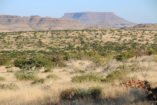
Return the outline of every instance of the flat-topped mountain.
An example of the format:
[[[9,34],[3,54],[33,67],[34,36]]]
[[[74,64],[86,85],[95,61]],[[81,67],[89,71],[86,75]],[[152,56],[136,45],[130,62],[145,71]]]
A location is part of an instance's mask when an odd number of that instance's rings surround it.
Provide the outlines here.
[[[116,27],[131,26],[135,25],[135,24],[124,19],[118,16],[111,12],[79,12],[77,13],[64,13],[66,14],[62,17],[65,19],[68,19],[77,20],[77,21],[82,23],[83,24],[91,26],[101,26]]]
[[[0,31],[24,31],[41,30],[49,30],[66,29],[81,29],[85,27],[85,25],[80,24],[80,23],[73,20],[66,19],[60,18],[43,17],[38,16],[24,17],[17,16],[5,15],[0,15]]]

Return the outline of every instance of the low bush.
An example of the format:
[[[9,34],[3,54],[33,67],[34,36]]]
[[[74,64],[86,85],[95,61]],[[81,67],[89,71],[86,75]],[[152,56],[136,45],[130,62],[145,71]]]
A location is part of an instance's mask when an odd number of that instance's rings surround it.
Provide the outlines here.
[[[75,74],[76,73],[85,73],[85,70],[80,69],[76,67],[74,69]]]
[[[146,54],[149,55],[157,54],[157,52],[155,50],[149,49],[151,50],[146,50]]]
[[[50,68],[48,68],[43,71],[45,72],[52,72],[54,71]]]
[[[10,58],[9,57],[4,55],[0,55],[0,66],[5,65],[10,62]]]
[[[0,84],[0,89],[4,89],[15,90],[19,88],[16,84],[12,83],[8,84]]]
[[[116,80],[123,80],[128,79],[127,75],[128,71],[124,70],[117,70],[115,71],[114,71],[108,74],[105,79],[104,81],[107,82],[114,82]]]
[[[34,80],[38,79],[37,73],[33,71],[23,70],[19,71],[18,70],[15,74],[16,78],[19,80]]]
[[[90,82],[91,81],[96,82],[100,82],[104,80],[105,79],[101,76],[93,74],[87,74],[83,75],[77,76],[72,77],[72,82]]]
[[[45,81],[45,79],[41,78],[43,79],[37,79],[32,82],[32,84],[43,84]]]
[[[54,74],[50,74],[46,77],[49,79],[58,79],[60,78],[56,75]]]
[[[0,77],[0,81],[4,81],[6,79],[4,77]]]
[[[67,89],[61,92],[60,97],[61,100],[73,100],[86,98],[90,98],[95,100],[100,98],[102,92],[102,88],[98,87],[92,87],[88,89],[77,88],[79,89],[72,88],[68,89]]]
[[[7,69],[7,72],[14,72],[14,70],[12,69]]]

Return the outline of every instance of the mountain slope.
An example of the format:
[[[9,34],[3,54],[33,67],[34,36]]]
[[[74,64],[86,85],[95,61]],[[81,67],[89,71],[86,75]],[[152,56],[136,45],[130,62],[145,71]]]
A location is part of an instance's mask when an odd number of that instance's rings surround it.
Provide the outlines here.
[[[78,13],[66,13],[63,17],[63,18],[68,19],[76,20],[82,23],[83,24],[93,26],[101,26],[116,27],[131,26],[135,25],[135,24],[126,20],[115,15],[114,13],[110,12],[82,12]]]
[[[134,25],[133,29],[139,29],[152,30],[157,30],[157,24],[139,24],[135,26]]]
[[[37,16],[25,17],[15,16],[5,15],[1,15],[0,18],[0,31],[23,31],[40,30],[48,30],[65,29],[81,29],[85,27],[85,25],[83,25],[78,22],[72,20],[66,19],[57,18],[43,17]]]

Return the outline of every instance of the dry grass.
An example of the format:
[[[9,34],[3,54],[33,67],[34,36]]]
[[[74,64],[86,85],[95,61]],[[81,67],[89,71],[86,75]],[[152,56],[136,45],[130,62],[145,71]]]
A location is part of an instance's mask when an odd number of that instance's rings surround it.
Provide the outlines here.
[[[0,82],[9,84],[10,83],[15,83],[18,85],[19,89],[15,90],[8,90],[0,89],[0,103],[3,105],[52,105],[56,103],[63,105],[115,105],[149,105],[150,103],[146,101],[144,101],[145,99],[145,92],[140,90],[127,88],[119,86],[119,84],[114,83],[110,83],[94,82],[90,81],[85,83],[72,83],[71,80],[72,77],[78,75],[78,73],[72,73],[76,67],[79,69],[85,69],[83,68],[89,69],[84,73],[86,74],[90,73],[94,73],[98,75],[104,75],[104,78],[108,73],[105,67],[110,65],[106,65],[102,67],[96,67],[100,69],[91,70],[88,68],[91,68],[91,64],[93,64],[93,62],[89,61],[80,60],[76,61],[77,60],[71,60],[73,61],[68,61],[66,67],[58,68],[58,67],[53,69],[53,76],[51,72],[42,72],[45,70],[41,70],[38,74],[39,77],[44,79],[44,81],[42,84],[38,84],[34,85],[30,84],[34,81],[21,81],[17,80],[14,74],[14,72],[7,72],[7,69],[4,67],[0,67],[0,76],[2,76],[6,78],[6,80]],[[102,88],[102,95],[98,102],[96,102],[90,99],[83,100],[67,101],[63,102],[63,101],[59,99],[60,92],[66,89],[73,88],[80,88],[87,89],[90,87],[96,87],[98,86]],[[130,59],[126,64],[127,66],[128,67],[134,63],[138,60],[140,63],[139,67],[148,67],[148,69],[150,65],[153,70],[143,70],[145,71],[138,70],[130,73],[129,76],[131,77],[135,77],[139,79],[145,79],[147,80],[156,82],[156,78],[157,72],[155,69],[157,67],[155,62],[151,58],[153,57],[151,56],[149,57],[145,57],[133,60]],[[120,65],[122,64],[118,62],[114,62],[111,68],[115,69],[119,67],[116,65]],[[49,76],[51,78],[52,75],[52,78],[56,76],[60,78],[58,79],[48,79]],[[147,74],[147,76],[146,77],[142,74]]]

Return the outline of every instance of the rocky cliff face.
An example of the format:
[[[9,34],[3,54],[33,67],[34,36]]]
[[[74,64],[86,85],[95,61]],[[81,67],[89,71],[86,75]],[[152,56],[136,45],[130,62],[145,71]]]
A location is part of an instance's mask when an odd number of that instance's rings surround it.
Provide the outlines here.
[[[1,15],[0,18],[0,31],[24,31],[41,30],[49,30],[66,29],[82,29],[86,26],[84,25],[83,25],[78,22],[72,20],[66,19],[57,18],[43,17],[37,16],[25,17],[15,16],[5,15]]]
[[[103,26],[114,27],[118,27],[131,26],[135,25],[135,24],[126,20],[115,15],[114,13],[110,12],[82,12],[78,13],[67,13],[63,16],[64,17],[62,18],[75,20],[82,23],[83,24],[93,26]]]

